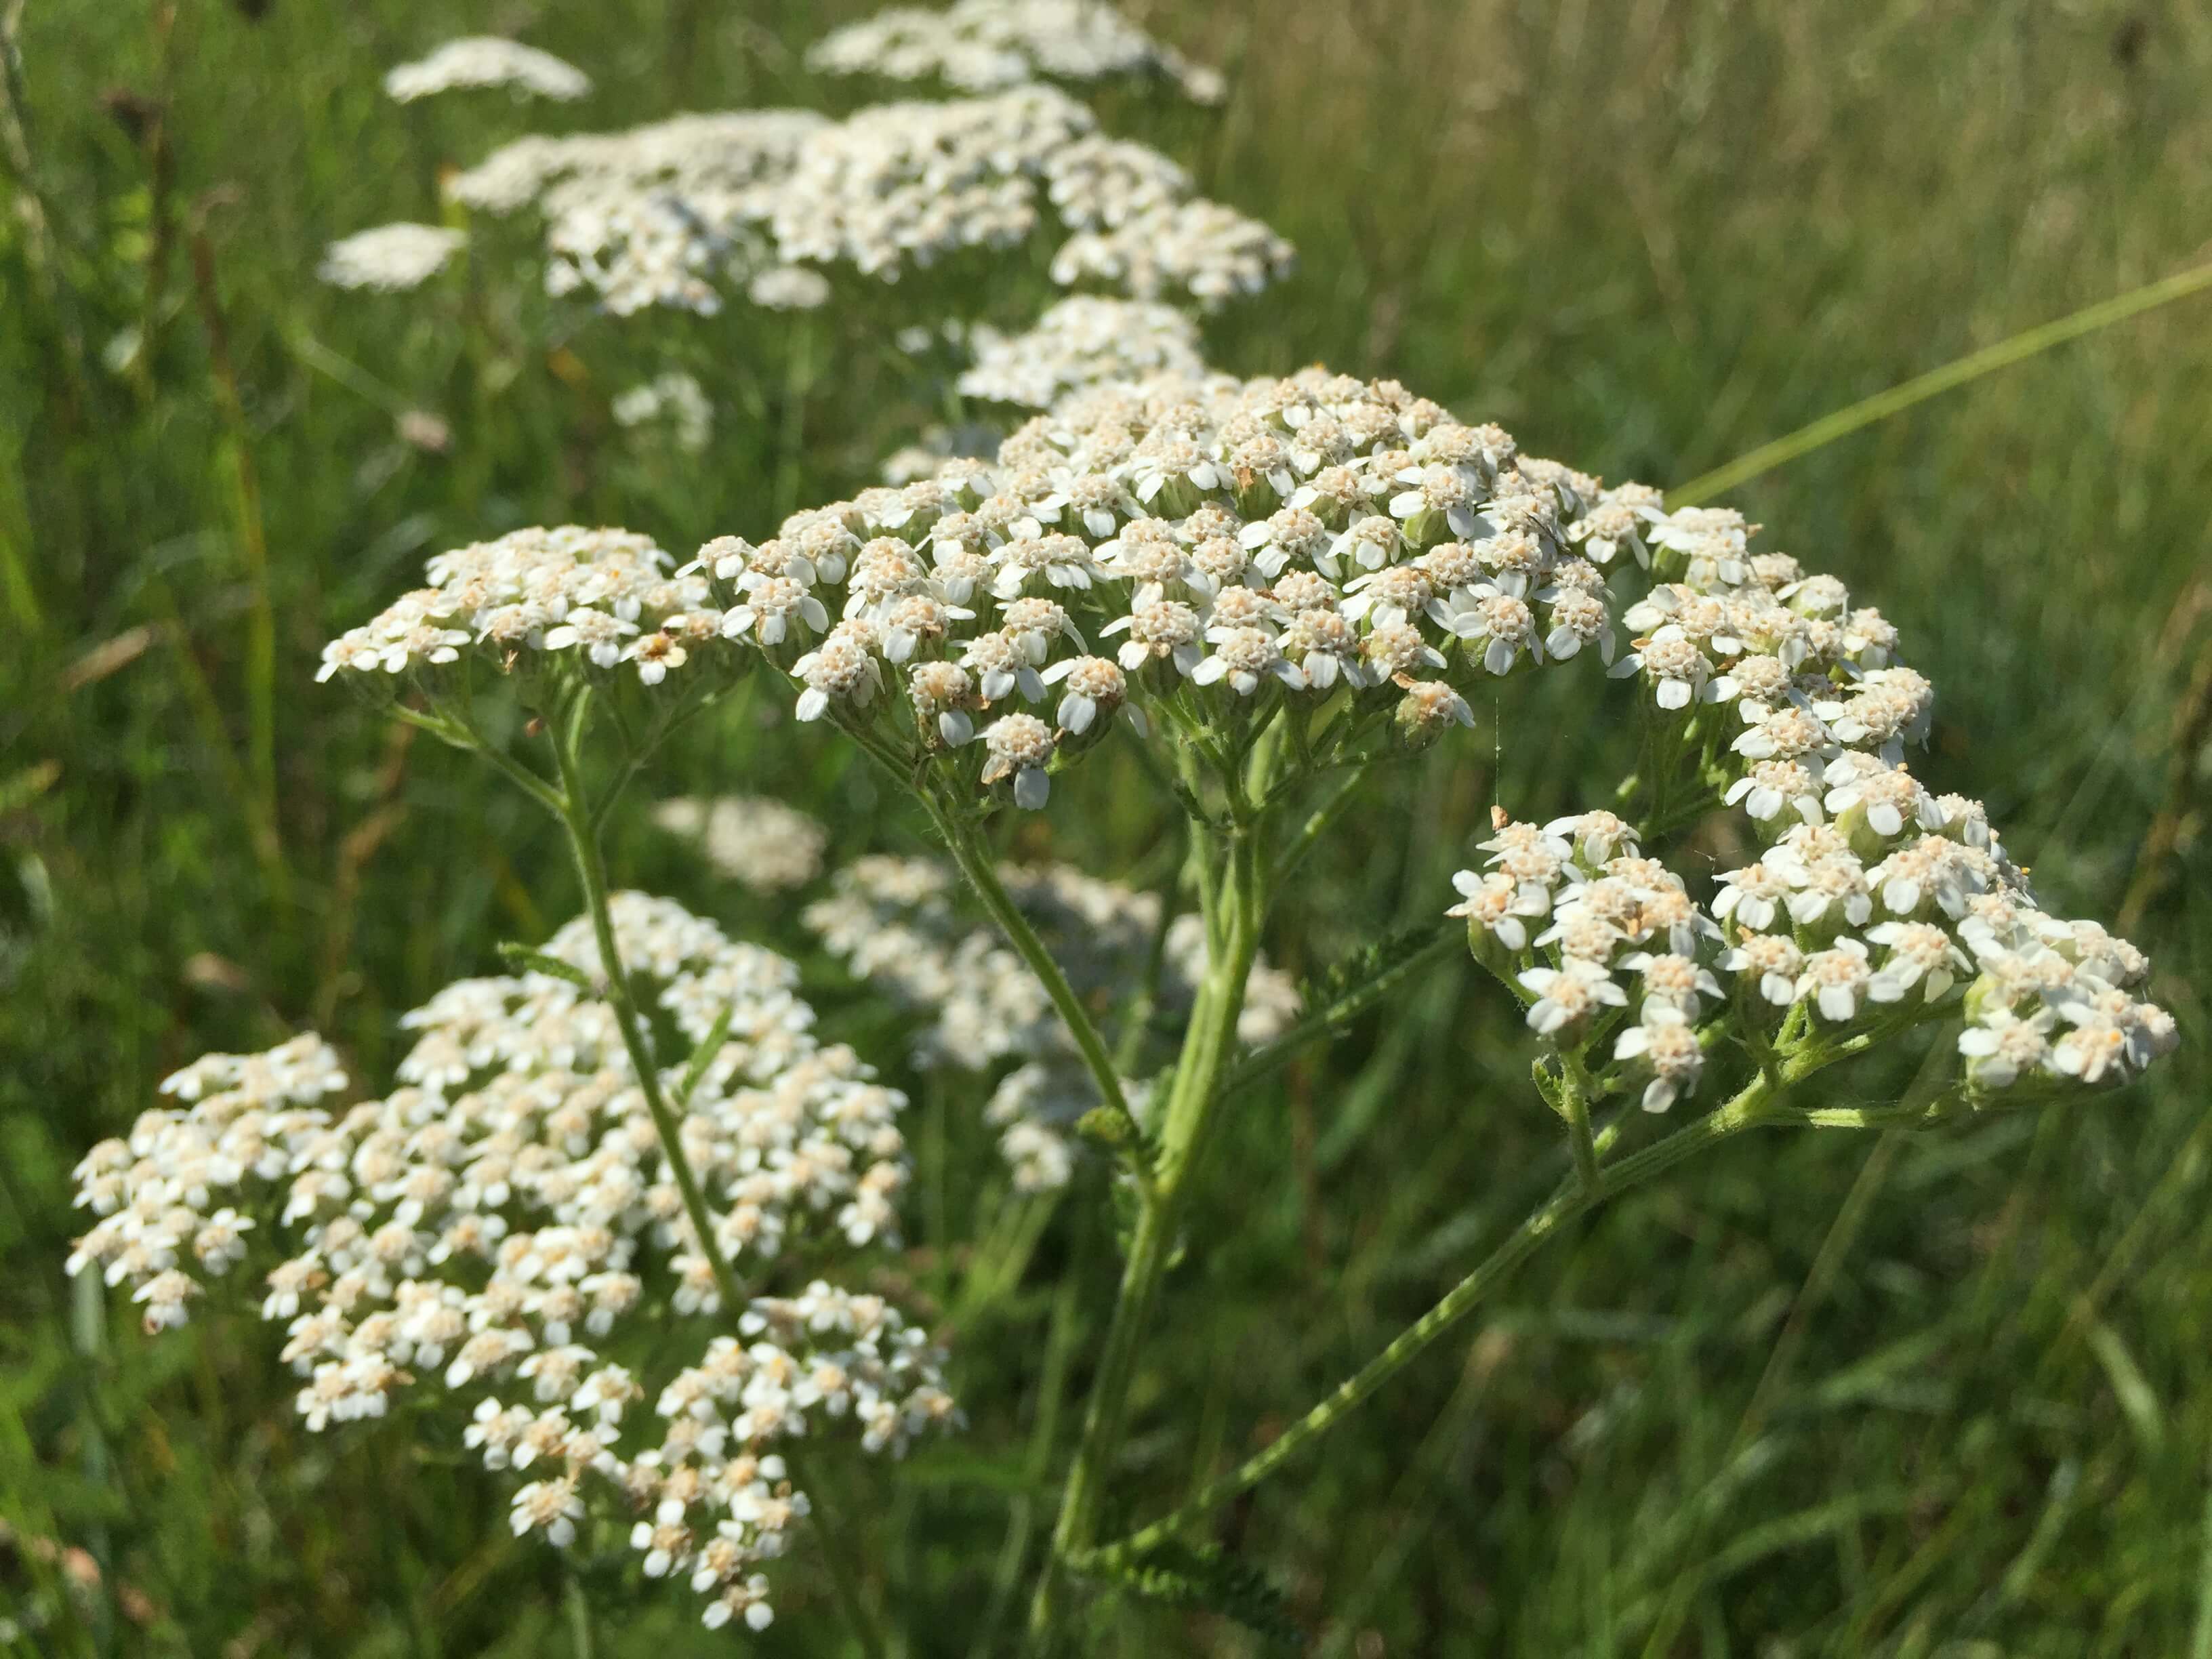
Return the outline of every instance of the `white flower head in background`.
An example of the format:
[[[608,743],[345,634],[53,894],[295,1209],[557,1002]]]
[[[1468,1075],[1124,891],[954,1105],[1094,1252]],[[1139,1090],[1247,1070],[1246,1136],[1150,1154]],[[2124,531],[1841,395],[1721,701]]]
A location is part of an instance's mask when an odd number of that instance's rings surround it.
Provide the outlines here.
[[[770,267],[752,276],[746,285],[747,298],[755,305],[770,310],[811,310],[826,304],[831,295],[830,283],[819,272],[805,266],[787,264]]]
[[[416,288],[437,273],[466,244],[465,234],[459,230],[412,222],[396,222],[356,233],[329,246],[317,273],[321,281],[341,289],[398,292]]]
[[[769,109],[681,116],[623,131],[517,139],[446,184],[451,199],[485,213],[508,214],[535,206],[544,219],[549,291],[587,295],[617,316],[661,305],[714,313],[733,287],[763,307],[799,309],[823,302],[828,291],[817,266],[842,264],[887,282],[963,250],[1016,246],[1053,217],[1076,238],[1060,250],[1054,280],[1113,285],[1145,298],[1187,298],[1204,305],[1261,287],[1288,271],[1291,251],[1271,229],[1221,204],[1194,198],[1184,171],[1149,146],[1102,137],[1088,108],[1048,84],[1022,84],[982,97],[873,105],[836,122],[810,110]]]
[[[1030,330],[1010,336],[981,324],[969,332],[975,362],[958,377],[957,388],[963,394],[1040,410],[1049,408],[1071,392],[1110,381],[1141,380],[1163,374],[1197,377],[1206,373],[1195,323],[1183,313],[1166,305],[1085,295],[1062,300],[1048,309]]]
[[[497,36],[476,36],[450,40],[423,58],[396,67],[386,75],[385,92],[395,100],[404,103],[454,90],[504,88],[519,97],[533,95],[565,102],[580,98],[591,91],[592,81],[583,71],[548,52]]]
[[[1042,78],[1082,82],[1147,75],[1166,79],[1195,103],[1218,104],[1226,91],[1222,77],[1148,35],[1103,0],[963,0],[945,11],[899,6],[836,30],[809,50],[808,66],[830,73],[910,81],[934,78],[968,92],[991,92]]]
[[[779,800],[765,797],[727,796],[710,799],[677,798],[660,801],[653,809],[653,821],[668,831],[697,842],[714,871],[756,892],[766,893],[804,885],[819,875],[829,839],[828,829],[811,817]]]
[[[690,456],[702,453],[712,438],[714,409],[697,378],[684,371],[670,371],[617,394],[611,404],[611,416],[617,425],[631,429],[665,421],[672,429],[678,450]]]
[[[1100,1099],[1042,984],[991,924],[966,908],[964,890],[952,866],[937,860],[867,855],[836,872],[829,896],[807,908],[804,920],[830,952],[859,976],[928,1020],[915,1040],[918,1065],[977,1073],[1017,1061],[998,1083],[985,1109],[985,1121],[1001,1130],[1000,1148],[1018,1190],[1036,1191],[1064,1185],[1076,1165],[1073,1125]],[[1151,1014],[1170,1024],[1188,1017],[1208,963],[1202,919],[1192,912],[1164,923],[1160,896],[1089,876],[1071,866],[1007,866],[999,872],[1009,893],[1083,998],[1127,998],[1158,965]],[[1261,957],[1255,968],[1237,1027],[1239,1040],[1255,1046],[1279,1036],[1297,1020],[1303,1003],[1293,979]]]

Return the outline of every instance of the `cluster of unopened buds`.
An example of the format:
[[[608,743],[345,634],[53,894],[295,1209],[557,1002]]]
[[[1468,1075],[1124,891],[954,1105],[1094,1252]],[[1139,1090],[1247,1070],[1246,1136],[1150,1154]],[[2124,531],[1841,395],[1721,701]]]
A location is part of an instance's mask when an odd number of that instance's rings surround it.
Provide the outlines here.
[[[286,1332],[281,1357],[301,1377],[296,1407],[308,1429],[380,1416],[410,1387],[446,1395],[448,1432],[492,1470],[513,1473],[513,1528],[567,1547],[589,1526],[632,1542],[648,1577],[680,1576],[708,1600],[706,1622],[769,1622],[767,1562],[782,1553],[809,1506],[784,1464],[787,1448],[844,1438],[890,1454],[957,1419],[929,1338],[882,1296],[821,1281],[725,1310],[607,1004],[587,988],[604,971],[589,925],[579,920],[548,942],[545,970],[454,983],[404,1022],[416,1036],[390,1095],[348,1104],[345,1067],[326,1042],[307,1035],[262,1055],[207,1055],[163,1085],[178,1105],[144,1114],[126,1138],[96,1146],[78,1167],[78,1202],[95,1218],[69,1264],[130,1288],[152,1329],[185,1323],[190,1304],[270,1243],[259,1312]],[[865,1273],[867,1249],[891,1240],[906,1170],[898,1093],[877,1084],[851,1050],[817,1042],[791,964],[662,901],[620,893],[611,907],[618,951],[692,1049],[672,1057],[662,1086],[684,1089],[683,1146],[714,1212],[718,1244],[741,1273],[766,1277],[798,1245],[813,1263],[840,1249]]]

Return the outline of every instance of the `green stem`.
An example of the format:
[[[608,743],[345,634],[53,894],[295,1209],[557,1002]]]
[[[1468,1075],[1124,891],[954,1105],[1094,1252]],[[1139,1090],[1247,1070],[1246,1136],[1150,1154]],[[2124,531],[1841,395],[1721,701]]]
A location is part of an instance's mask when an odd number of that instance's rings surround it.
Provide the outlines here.
[[[1598,1157],[1593,1138],[1590,1114],[1590,1080],[1578,1054],[1563,1050],[1561,1079],[1562,1106],[1568,1127],[1577,1178],[1585,1193],[1597,1190],[1601,1179]]]
[[[567,832],[599,947],[609,1002],[699,1248],[709,1263],[726,1314],[733,1319],[744,1306],[744,1294],[720,1247],[705,1194],[682,1146],[680,1121],[664,1097],[655,1061],[647,1042],[626,970],[620,958],[611,920],[605,865],[584,788],[574,727],[566,735],[549,721],[549,732],[561,782],[556,811]]]
[[[1364,781],[1368,768],[1358,763],[1311,814],[1276,857],[1272,872],[1272,884],[1279,896],[1291,875],[1296,872],[1350,805],[1359,786]]]
[[[566,1579],[564,1584],[564,1601],[569,1631],[572,1659],[596,1659],[593,1624],[587,1598],[578,1578],[572,1573]]]
[[[1100,1032],[1063,973],[1000,881],[989,851],[968,823],[928,802],[931,815],[960,870],[1009,941],[1043,986],[1079,1053],[1106,1107],[1122,1121],[1133,1147],[1143,1145],[1143,1133],[1128,1103],[1114,1060]],[[1139,1165],[1140,1181],[1149,1180]]]
[[[1759,1077],[1722,1107],[1661,1141],[1605,1168],[1594,1183],[1580,1182],[1564,1188],[1528,1216],[1513,1233],[1431,1309],[1369,1363],[1260,1453],[1206,1488],[1169,1516],[1108,1547],[1116,1553],[1135,1553],[1165,1541],[1199,1521],[1213,1508],[1256,1484],[1335,1425],[1440,1338],[1563,1226],[1606,1200],[1644,1183],[1696,1153],[1742,1132],[1774,1121],[1768,1081]]]
[[[1060,1563],[1086,1553],[1095,1537],[1104,1481],[1126,1432],[1129,1393],[1164,1273],[1171,1261],[1193,1184],[1222,1099],[1265,907],[1255,827],[1230,831],[1218,877],[1206,883],[1210,956],[1162,1113],[1152,1188],[1143,1195],[1115,1306],[1086,1410],[1082,1436],[1064,1487],[1052,1551],[1031,1607],[1031,1635],[1048,1642],[1054,1628]]]
[[[428,732],[453,746],[478,755],[547,811],[565,822],[565,809],[561,794],[534,773],[482,738],[472,726],[427,712],[400,706],[392,711],[403,721]]]
[[[2212,287],[2212,263],[2194,267],[2020,333],[1834,412],[1667,493],[1667,505],[1671,509],[1703,501],[1935,396],[2071,340]]]

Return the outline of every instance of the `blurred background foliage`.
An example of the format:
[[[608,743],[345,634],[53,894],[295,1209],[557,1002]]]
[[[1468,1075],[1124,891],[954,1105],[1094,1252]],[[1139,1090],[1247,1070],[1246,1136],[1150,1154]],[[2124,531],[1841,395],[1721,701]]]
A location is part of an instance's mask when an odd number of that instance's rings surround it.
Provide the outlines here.
[[[310,1437],[249,1315],[143,1342],[129,1310],[65,1279],[70,1164],[188,1058],[319,1026],[374,1079],[394,1060],[398,1012],[569,913],[566,860],[524,801],[311,680],[320,641],[404,586],[427,552],[534,521],[622,522],[681,550],[866,480],[880,456],[945,412],[886,368],[891,329],[969,308],[958,269],[884,290],[851,280],[812,318],[598,319],[544,301],[521,233],[489,238],[464,275],[410,296],[346,295],[312,279],[328,240],[386,219],[437,217],[436,175],[522,131],[607,128],[690,108],[861,100],[804,73],[798,50],[853,8],[611,0],[591,6],[40,0],[20,18],[18,210],[0,222],[0,1610],[19,1651],[210,1656],[724,1652],[681,1594],[632,1593],[620,1567],[580,1569],[596,1628],[580,1631],[559,1559],[507,1539],[501,1494],[406,1422]],[[1220,1540],[1271,1571],[1322,1654],[2212,1655],[2211,851],[2204,836],[2212,696],[2212,301],[2195,300],[2008,371],[1748,483],[1728,499],[1893,617],[1940,691],[1931,782],[1983,797],[2060,914],[2118,915],[2154,957],[2185,1047],[2148,1088],[1923,1139],[1811,1136],[1743,1143],[1588,1222],[1349,1426],[1223,1516]],[[1124,89],[1091,101],[1299,245],[1299,276],[1208,325],[1216,361],[1255,374],[1310,363],[1391,376],[1605,477],[1677,483],[1819,415],[2014,331],[2212,256],[2212,12],[2196,3],[1543,0],[1161,3],[1141,21],[1231,77],[1218,112]],[[1159,1327],[1121,1486],[1147,1516],[1261,1443],[1448,1286],[1560,1164],[1509,1013],[1449,969],[1243,1104]],[[985,1651],[1010,1508],[1045,1522],[1030,1420],[1060,1280],[1084,1339],[1109,1300],[1112,1263],[1079,1189],[1014,1294],[953,1335],[974,1434],[870,1499],[876,1583],[914,1655]],[[1300,972],[1433,911],[1492,799],[1542,817],[1613,777],[1590,687],[1477,709],[1480,730],[1390,782],[1306,876],[1272,949]],[[771,791],[830,820],[837,855],[921,845],[842,749],[793,734],[761,696],[667,761],[653,789]],[[830,1025],[895,1060],[898,1029],[807,950],[788,906],[762,908],[647,823],[641,804],[614,832],[617,878],[672,892],[804,957]],[[590,70],[592,97],[551,112],[493,96],[394,106],[378,79],[453,32],[516,32]],[[1099,771],[1009,850],[1127,870],[1159,833],[1150,801]],[[918,1094],[938,1212],[911,1230],[916,1281],[974,1243],[975,1098]],[[611,395],[671,366],[698,373],[725,416],[703,457],[611,424]],[[1234,1652],[1249,1638],[1201,1616],[1102,1608],[1101,1651]],[[842,1632],[799,1565],[763,1653],[839,1652]],[[1022,316],[1045,291],[1034,269],[994,301]]]

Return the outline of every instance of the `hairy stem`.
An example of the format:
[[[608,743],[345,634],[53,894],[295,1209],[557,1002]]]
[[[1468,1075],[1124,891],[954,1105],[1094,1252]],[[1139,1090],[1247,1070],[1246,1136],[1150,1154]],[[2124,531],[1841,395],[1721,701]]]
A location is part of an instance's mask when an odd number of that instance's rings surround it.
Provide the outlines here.
[[[1561,1092],[1563,1110],[1568,1127],[1577,1178],[1584,1191],[1595,1191],[1601,1180],[1597,1152],[1594,1142],[1590,1114],[1591,1082],[1579,1056],[1570,1050],[1562,1053]]]
[[[1749,1128],[1773,1121],[1768,1080],[1757,1078],[1726,1104],[1661,1141],[1605,1168],[1594,1183],[1578,1182],[1565,1188],[1530,1214],[1510,1237],[1435,1305],[1371,1360],[1259,1454],[1208,1486],[1174,1512],[1108,1548],[1116,1553],[1137,1553],[1165,1541],[1203,1518],[1209,1510],[1259,1482],[1338,1424],[1460,1321],[1566,1224],[1607,1199],[1649,1181],[1681,1161]]]

